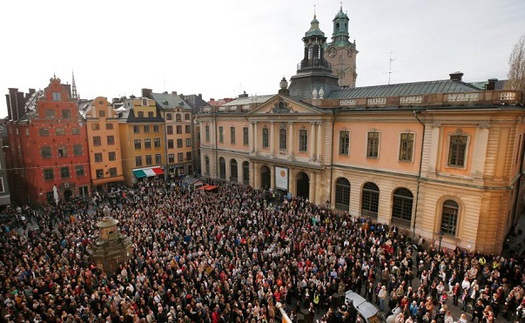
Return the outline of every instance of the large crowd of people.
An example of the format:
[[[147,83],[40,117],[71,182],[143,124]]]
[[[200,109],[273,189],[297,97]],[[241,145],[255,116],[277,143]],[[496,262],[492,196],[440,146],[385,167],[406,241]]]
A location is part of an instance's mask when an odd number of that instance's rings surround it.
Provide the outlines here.
[[[90,201],[53,204],[38,210],[27,207],[14,208],[0,216],[0,321],[15,322],[274,322],[280,319],[277,303],[283,304],[292,321],[319,322],[363,322],[353,304],[345,302],[345,291],[352,290],[374,304],[393,322],[466,322],[467,318],[479,322],[495,322],[496,318],[520,322],[524,321],[525,311],[523,259],[471,253],[461,250],[438,249],[435,245],[412,240],[396,227],[332,211],[321,205],[314,205],[301,198],[286,199],[277,205],[272,204],[271,192],[233,184],[222,183],[217,192],[189,191],[180,185],[167,185],[162,181],[140,183],[133,189],[118,189],[107,202],[102,195]],[[121,233],[128,236],[133,244],[133,255],[113,274],[103,273],[90,258],[86,248],[97,238],[96,223],[108,215],[118,220]],[[460,307],[464,312],[457,318],[449,310]]]

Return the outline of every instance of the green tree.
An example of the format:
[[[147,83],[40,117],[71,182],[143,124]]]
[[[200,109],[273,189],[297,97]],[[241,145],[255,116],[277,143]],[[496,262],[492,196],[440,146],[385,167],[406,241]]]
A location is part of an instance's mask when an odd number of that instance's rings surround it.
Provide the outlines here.
[[[509,67],[507,87],[514,90],[520,90],[525,91],[525,35],[522,35],[519,40],[515,45],[513,49],[509,58]]]

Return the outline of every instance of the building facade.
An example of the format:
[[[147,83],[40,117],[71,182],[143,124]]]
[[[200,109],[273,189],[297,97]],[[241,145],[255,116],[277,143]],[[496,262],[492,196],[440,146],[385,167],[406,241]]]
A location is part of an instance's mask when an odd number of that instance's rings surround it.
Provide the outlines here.
[[[90,194],[91,177],[89,171],[89,158],[85,123],[78,110],[76,100],[71,97],[71,90],[69,85],[61,83],[60,78],[52,77],[48,86],[43,90],[37,91],[31,90],[29,95],[20,94],[16,89],[11,89],[7,99],[10,119],[7,125],[9,149],[6,150],[10,181],[16,185],[16,189],[12,188],[13,197],[18,204],[33,203],[52,203],[62,199],[67,201],[74,197],[87,198]]]
[[[443,246],[451,248],[459,247],[471,251],[500,252],[506,234],[524,210],[521,184],[525,131],[525,114],[523,94],[519,91],[483,90],[462,81],[462,73],[451,73],[449,79],[434,81],[352,88],[335,86],[332,72],[319,46],[323,46],[323,35],[315,18],[305,38],[305,55],[289,87],[286,80],[281,81],[279,93],[271,96],[241,97],[218,108],[205,110],[198,117],[201,129],[201,166],[204,176],[273,190],[281,195],[292,194],[357,217],[364,217],[396,226],[412,237],[422,236],[428,241],[441,241]]]
[[[124,183],[129,186],[133,186],[137,182],[151,177],[164,176],[165,154],[165,125],[164,120],[157,109],[155,100],[145,97],[136,98],[131,97],[114,104],[115,111],[118,113],[119,123],[119,132],[122,156],[122,166],[124,179]]]
[[[119,122],[118,117],[112,106],[105,97],[98,97],[92,100],[79,102],[79,110],[86,121],[88,146],[90,165],[90,171],[93,189],[102,192],[106,192],[111,186],[123,182],[122,156],[120,146]]]

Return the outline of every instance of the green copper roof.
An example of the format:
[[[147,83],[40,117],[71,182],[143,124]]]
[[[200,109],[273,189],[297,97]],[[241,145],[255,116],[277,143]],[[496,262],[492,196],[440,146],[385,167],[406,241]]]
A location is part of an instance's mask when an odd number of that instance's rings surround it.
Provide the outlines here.
[[[310,30],[305,33],[305,37],[309,37],[316,36],[324,37],[324,32],[322,32],[319,28],[319,21],[317,20],[315,15],[314,14],[314,18],[311,22],[311,25]]]

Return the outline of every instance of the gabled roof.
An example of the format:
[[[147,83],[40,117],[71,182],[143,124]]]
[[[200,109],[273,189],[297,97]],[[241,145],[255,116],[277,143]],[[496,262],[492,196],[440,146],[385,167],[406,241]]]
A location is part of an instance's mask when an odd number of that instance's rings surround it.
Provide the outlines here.
[[[178,95],[171,93],[163,92],[165,93],[151,93],[152,98],[156,101],[157,106],[162,109],[174,109],[180,107],[186,110],[192,110],[190,105],[186,102]]]
[[[473,92],[478,91],[481,89],[470,84],[459,81],[449,80],[439,80],[435,81],[431,81],[395,84],[360,87],[349,89],[344,89],[335,91],[330,94],[329,99],[348,99],[359,98],[382,97],[417,95],[440,93]]]
[[[266,95],[258,96],[244,97],[238,98],[232,101],[223,104],[223,106],[233,106],[237,105],[256,104],[261,104],[268,101],[269,100],[275,96],[275,94],[271,95]]]

